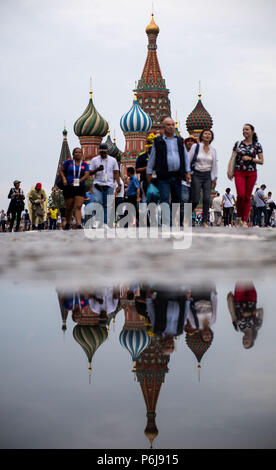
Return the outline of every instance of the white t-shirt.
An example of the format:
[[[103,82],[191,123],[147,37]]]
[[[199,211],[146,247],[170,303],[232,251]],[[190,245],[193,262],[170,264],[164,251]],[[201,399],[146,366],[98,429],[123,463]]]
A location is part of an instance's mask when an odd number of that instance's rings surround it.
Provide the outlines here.
[[[213,201],[213,207],[215,212],[220,212],[221,214],[221,204],[222,200],[221,196],[217,196],[213,199],[212,203]]]
[[[121,178],[120,179],[121,188],[120,190],[116,195],[116,197],[122,197],[123,199],[124,195],[124,184]],[[117,181],[115,181],[115,191],[117,187],[118,186]]]
[[[231,193],[227,194],[225,193],[223,196],[223,204],[224,208],[229,208],[233,207],[234,197],[235,196]]]
[[[113,295],[113,288],[111,287],[106,287],[108,288],[99,289],[95,291],[95,296],[99,299],[101,299],[101,302],[93,298],[89,299],[89,304],[91,309],[94,313],[99,314],[104,310],[108,314],[113,313],[116,309],[118,305],[119,300],[114,298]]]
[[[205,152],[203,145],[204,144],[200,144],[200,146],[197,158],[195,165],[195,170],[200,171],[211,171],[213,164],[213,160],[214,156],[211,148],[210,146],[208,152]]]
[[[117,161],[115,158],[108,155],[106,158],[102,158],[100,155],[93,158],[90,164],[90,170],[92,171],[103,164],[104,170],[96,172],[94,176],[94,184],[110,186],[110,187],[114,188],[114,171],[119,169]]]
[[[256,192],[256,207],[264,207],[266,204],[264,200],[263,199],[262,200],[260,196],[264,197],[265,195],[264,191],[260,189]]]

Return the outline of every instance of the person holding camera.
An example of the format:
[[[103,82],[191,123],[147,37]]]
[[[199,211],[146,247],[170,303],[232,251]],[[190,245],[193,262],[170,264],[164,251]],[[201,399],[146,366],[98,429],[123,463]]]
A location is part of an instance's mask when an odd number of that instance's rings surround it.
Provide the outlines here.
[[[9,232],[12,232],[13,226],[16,218],[16,227],[15,231],[18,232],[19,230],[21,218],[21,214],[24,209],[25,204],[24,203],[25,196],[23,191],[20,187],[20,183],[22,183],[18,180],[15,180],[13,184],[14,184],[14,187],[10,189],[10,191],[7,198],[11,199],[7,213],[8,217],[11,213],[11,219],[9,228]]]
[[[113,227],[113,221],[109,220],[113,200],[114,188],[114,181],[117,181],[117,188],[121,189],[121,183],[119,175],[119,169],[117,160],[108,154],[108,146],[104,143],[99,144],[99,155],[93,158],[90,165],[90,175],[94,175],[94,187],[95,203],[102,205],[104,213],[104,224],[110,223]]]

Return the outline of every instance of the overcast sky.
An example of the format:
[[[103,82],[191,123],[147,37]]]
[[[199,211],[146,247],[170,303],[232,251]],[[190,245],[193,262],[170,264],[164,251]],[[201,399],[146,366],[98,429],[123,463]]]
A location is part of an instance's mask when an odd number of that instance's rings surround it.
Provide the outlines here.
[[[94,104],[101,115],[109,122],[112,135],[116,133],[117,145],[124,151],[124,137],[119,124],[121,116],[131,107],[135,82],[141,76],[147,52],[147,39],[145,28],[151,19],[152,1],[144,0],[135,3],[125,0],[108,1],[88,0],[0,0],[0,51],[2,72],[0,76],[1,125],[0,130],[2,152],[0,206],[7,209],[7,193],[14,179],[20,179],[26,194],[33,184],[40,181],[49,193],[53,184],[61,147],[64,121],[68,130],[68,141],[71,149],[80,144],[73,131],[74,123],[84,110],[89,100],[89,80],[92,75]],[[254,125],[264,150],[264,166],[259,169],[258,184],[265,182],[276,198],[275,169],[273,148],[276,82],[275,0],[225,0],[199,0],[194,3],[181,0],[154,0],[155,21],[160,28],[157,51],[162,72],[169,90],[173,117],[177,114],[183,137],[187,136],[185,120],[197,103],[198,84],[201,79],[202,102],[213,118],[215,138],[214,145],[218,151],[219,167],[218,189],[223,191],[229,183],[226,177],[226,168],[234,142],[240,139],[243,124],[248,122]]]

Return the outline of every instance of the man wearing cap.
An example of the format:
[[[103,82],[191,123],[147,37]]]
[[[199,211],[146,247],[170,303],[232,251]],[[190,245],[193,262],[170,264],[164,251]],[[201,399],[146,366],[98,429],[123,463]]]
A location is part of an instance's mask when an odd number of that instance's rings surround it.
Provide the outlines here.
[[[198,140],[192,135],[190,135],[185,139],[184,140],[185,147],[187,152],[189,152],[191,148],[194,143],[198,143]]]
[[[184,216],[184,205],[187,203],[191,202],[191,183],[186,181],[185,179],[182,179],[181,184],[181,195],[180,216],[180,225],[183,226]],[[184,143],[186,150],[187,151],[190,164],[191,166],[191,159],[189,155],[189,152],[193,144],[198,143],[196,138],[192,135],[191,135],[184,139]]]
[[[8,217],[11,213],[11,219],[9,229],[10,232],[12,232],[13,227],[15,219],[16,217],[16,227],[15,231],[19,231],[20,224],[21,218],[21,214],[24,209],[24,202],[25,196],[23,191],[20,187],[20,185],[21,181],[17,180],[13,181],[14,187],[10,189],[10,191],[7,198],[11,199],[7,213]]]
[[[31,211],[32,229],[35,230],[37,226],[39,231],[43,228],[44,216],[45,218],[44,204],[47,199],[47,196],[45,192],[42,188],[42,184],[41,183],[37,183],[35,187],[36,188],[33,188],[29,194],[29,200],[31,204]]]
[[[110,220],[110,213],[112,205],[114,190],[114,181],[116,181],[119,189],[121,188],[118,163],[116,159],[108,154],[108,148],[105,143],[101,143],[99,147],[99,155],[93,158],[90,165],[90,175],[94,175],[93,187],[95,198],[95,202],[102,205],[104,212],[104,224],[108,224],[113,228],[113,220]],[[102,226],[102,221],[97,220]]]
[[[146,202],[147,180],[146,174],[147,164],[153,143],[154,139],[158,136],[153,133],[150,133],[147,138],[146,151],[138,155],[137,159],[136,160],[136,165],[135,169],[137,174],[140,174],[140,181],[141,197],[141,201],[142,203]]]

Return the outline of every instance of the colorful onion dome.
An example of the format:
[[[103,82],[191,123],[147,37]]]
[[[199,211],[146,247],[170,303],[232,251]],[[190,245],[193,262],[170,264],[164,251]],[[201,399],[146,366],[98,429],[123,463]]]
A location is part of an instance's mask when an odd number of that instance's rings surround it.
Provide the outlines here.
[[[145,30],[147,34],[154,34],[158,35],[160,31],[159,27],[156,24],[154,20],[154,15],[152,12],[152,18],[150,23],[146,28],[146,30]]]
[[[119,336],[120,343],[124,348],[128,350],[131,355],[132,359],[134,363],[134,372],[136,369],[136,362],[141,353],[150,345],[151,339],[148,335],[146,330],[129,330],[123,329]]]
[[[193,133],[192,132],[197,130],[197,131],[205,129],[211,129],[213,124],[213,121],[211,116],[204,107],[201,101],[201,95],[199,92],[198,98],[198,102],[196,106],[192,112],[191,112],[186,121],[186,126],[189,133]]]
[[[84,325],[86,326],[76,325],[73,331],[73,336],[75,340],[79,343],[86,354],[89,362],[88,370],[92,370],[91,363],[94,355],[96,351],[99,347],[107,338],[108,332],[106,327],[96,326],[92,326]]]
[[[213,333],[211,340],[207,342],[204,342],[199,331],[197,331],[192,334],[187,333],[186,336],[186,343],[187,345],[194,354],[197,359],[198,363],[197,367],[199,371],[201,367],[200,363],[203,356],[207,350],[208,350],[212,343],[213,337]]]
[[[135,91],[134,96],[133,105],[129,111],[122,116],[120,123],[121,128],[124,133],[131,132],[142,132],[147,133],[151,129],[152,123],[150,116],[142,110],[138,103],[137,98],[137,94]]]
[[[112,156],[112,157],[116,158],[120,157],[123,153],[117,146],[115,140],[112,142],[110,135],[110,131],[108,129],[108,133],[106,141],[104,143],[107,145],[108,149],[108,155]]]
[[[106,120],[98,113],[93,103],[92,96],[92,91],[90,91],[89,103],[84,112],[78,119],[74,125],[74,130],[75,134],[79,137],[95,136],[99,136],[103,137],[107,134],[108,128],[108,124]]]

